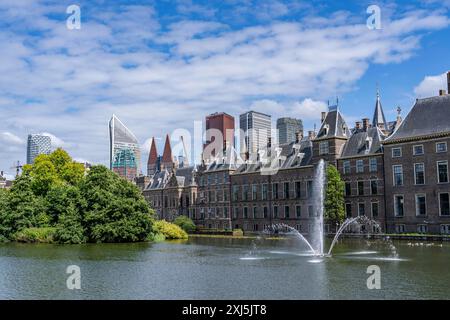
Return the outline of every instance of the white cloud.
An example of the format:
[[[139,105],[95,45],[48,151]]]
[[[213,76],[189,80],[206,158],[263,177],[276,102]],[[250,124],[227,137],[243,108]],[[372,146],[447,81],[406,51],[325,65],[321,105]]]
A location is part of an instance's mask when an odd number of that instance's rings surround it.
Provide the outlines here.
[[[414,89],[415,94],[418,98],[422,98],[434,96],[438,95],[440,89],[447,90],[447,76],[445,72],[443,74],[431,76],[426,76]]]
[[[50,137],[52,146],[54,148],[61,148],[65,146],[65,142],[61,139],[50,133],[44,132],[41,135]]]
[[[24,145],[25,143],[25,141],[19,137],[9,132],[1,132],[0,135],[0,140],[1,142],[13,145]]]

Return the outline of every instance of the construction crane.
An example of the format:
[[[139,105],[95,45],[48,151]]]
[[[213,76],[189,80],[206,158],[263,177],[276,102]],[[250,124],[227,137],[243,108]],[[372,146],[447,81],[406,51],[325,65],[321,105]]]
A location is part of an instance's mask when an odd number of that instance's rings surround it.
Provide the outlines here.
[[[18,177],[20,173],[20,171],[23,167],[23,165],[21,165],[20,161],[17,161],[17,162],[13,164],[13,166],[9,169],[15,169],[16,171],[16,177]]]

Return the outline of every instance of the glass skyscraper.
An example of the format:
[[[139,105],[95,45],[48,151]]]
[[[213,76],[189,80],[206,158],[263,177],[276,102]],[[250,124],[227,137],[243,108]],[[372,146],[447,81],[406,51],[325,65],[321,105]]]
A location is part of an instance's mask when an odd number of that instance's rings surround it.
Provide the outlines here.
[[[109,123],[110,141],[110,169],[117,173],[121,176],[129,180],[132,180],[141,174],[141,152],[139,144],[134,134],[114,115],[113,115]]]
[[[38,134],[30,134],[28,135],[27,146],[27,164],[33,164],[34,161],[37,156],[41,154],[49,154],[51,151],[51,139],[49,136]]]
[[[240,115],[240,125],[241,135],[244,134],[240,138],[241,143],[240,149],[241,155],[244,159],[247,152],[249,157],[256,154],[258,150],[263,149],[267,147],[268,141],[271,136],[271,116],[266,114],[254,111],[250,111]]]
[[[303,137],[303,127],[302,120],[287,117],[277,119],[278,144],[282,144],[294,142],[296,139],[296,133],[299,132]]]

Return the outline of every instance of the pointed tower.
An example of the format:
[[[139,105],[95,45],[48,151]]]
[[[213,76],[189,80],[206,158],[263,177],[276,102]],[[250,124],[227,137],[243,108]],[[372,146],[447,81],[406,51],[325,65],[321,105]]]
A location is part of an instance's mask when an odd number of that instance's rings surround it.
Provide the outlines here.
[[[379,90],[377,88],[377,95],[375,108],[372,125],[374,127],[378,127],[383,131],[388,129],[387,127],[387,123],[385,117],[381,103],[380,98]]]
[[[153,136],[152,141],[149,156],[147,166],[147,175],[149,176],[153,176],[158,170],[158,158],[155,140]]]
[[[165,170],[165,169],[170,171],[170,170],[174,169],[174,164],[170,142],[169,136],[167,133],[166,137],[164,149],[162,158],[161,163],[161,170]]]

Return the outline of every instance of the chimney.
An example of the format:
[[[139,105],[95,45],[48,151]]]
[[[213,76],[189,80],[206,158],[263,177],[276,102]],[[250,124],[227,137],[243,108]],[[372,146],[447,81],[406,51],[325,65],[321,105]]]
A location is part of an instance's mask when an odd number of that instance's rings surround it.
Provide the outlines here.
[[[363,130],[366,131],[367,131],[368,127],[369,129],[369,125],[370,121],[369,118],[364,118],[363,120],[362,118],[363,126]]]
[[[296,138],[296,142],[295,140],[296,143],[300,143],[303,138],[303,133],[301,131],[297,131],[295,134]]]
[[[309,140],[311,140],[315,138],[315,132],[313,131],[308,131],[308,136]]]
[[[361,124],[363,124],[359,121],[356,121],[355,124],[355,128],[358,130],[362,129],[361,128]]]
[[[326,117],[326,112],[321,112],[321,123],[323,123]]]
[[[450,71],[448,71],[447,74],[447,83],[448,89],[447,87],[447,91],[450,95]]]
[[[446,90],[444,90],[440,89],[439,92],[439,96],[443,96],[446,95]]]

